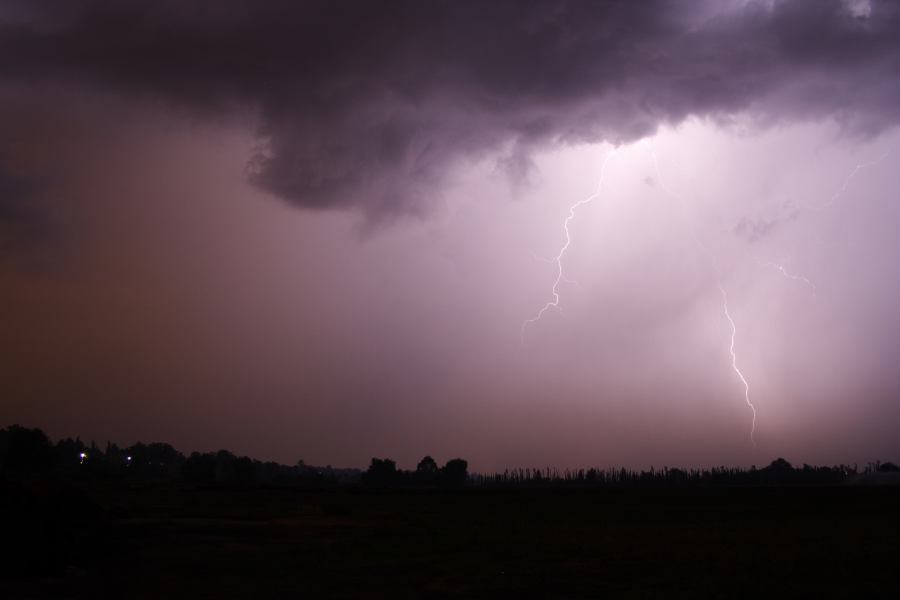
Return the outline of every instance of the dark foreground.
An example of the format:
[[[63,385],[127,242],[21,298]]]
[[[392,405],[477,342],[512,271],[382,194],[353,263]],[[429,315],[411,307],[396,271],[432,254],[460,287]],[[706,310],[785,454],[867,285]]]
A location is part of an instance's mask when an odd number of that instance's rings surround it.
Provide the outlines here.
[[[191,489],[113,486],[88,488],[69,485],[62,488],[4,490],[2,526],[5,568],[0,595],[5,598],[81,597],[138,598],[461,598],[484,597],[523,598],[631,597],[900,597],[900,488],[827,487],[546,490],[375,491],[342,489],[328,491]]]

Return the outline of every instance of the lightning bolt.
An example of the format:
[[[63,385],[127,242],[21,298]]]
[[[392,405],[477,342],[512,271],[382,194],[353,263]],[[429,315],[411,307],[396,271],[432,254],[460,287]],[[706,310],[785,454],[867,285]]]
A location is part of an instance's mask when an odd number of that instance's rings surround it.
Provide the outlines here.
[[[769,261],[759,263],[761,267],[774,269],[778,271],[787,279],[800,282],[810,287],[814,297],[816,295],[817,289],[815,285],[811,280],[804,276],[790,272],[783,264]]]
[[[831,197],[825,202],[817,206],[811,207],[814,210],[823,210],[832,206],[839,201],[852,181],[857,175],[861,171],[866,168],[873,166],[885,160],[892,150],[889,149],[876,159],[870,161],[857,164],[850,172],[845,179],[843,183]]]
[[[828,200],[818,205],[807,207],[807,210],[812,210],[821,211],[833,206],[841,199],[849,186],[856,176],[864,169],[877,165],[886,159],[890,154],[893,149],[888,149],[878,157],[870,161],[859,163],[849,172],[842,183],[831,196]],[[787,279],[800,282],[810,287],[814,297],[818,293],[815,284],[805,276],[790,272],[783,264],[770,261],[766,262],[759,262],[760,266],[766,268],[772,268],[778,271]]]
[[[757,416],[757,410],[750,398],[750,386],[748,381],[740,369],[737,364],[737,356],[735,350],[735,340],[737,333],[737,328],[735,322],[729,313],[727,292],[720,282],[718,286],[723,299],[723,307],[725,316],[729,322],[732,330],[729,349],[732,361],[732,368],[738,376],[743,384],[745,392],[744,393],[746,403],[751,410],[753,415],[750,436],[751,441],[755,449],[756,446],[755,435]]]
[[[616,153],[615,148],[606,155],[601,165],[599,179],[595,192],[571,205],[563,222],[565,240],[556,255],[551,258],[544,258],[533,255],[535,259],[555,265],[556,276],[550,290],[550,299],[537,312],[533,317],[524,320],[521,326],[520,337],[521,345],[524,345],[527,328],[542,319],[545,313],[552,309],[561,310],[561,300],[560,287],[564,282],[578,286],[578,282],[567,277],[564,272],[563,261],[572,241],[570,226],[579,208],[596,200],[603,190],[606,168],[609,161]],[[750,436],[751,443],[756,447],[757,410],[751,399],[750,383],[739,367],[735,347],[737,335],[737,326],[729,311],[727,292],[719,280],[717,285],[722,297],[722,306],[724,314],[731,327],[730,343],[729,350],[732,369],[744,386],[744,401],[752,413]],[[863,170],[882,162],[889,154],[889,150],[876,159],[858,164],[849,172],[842,184],[827,201],[818,206],[808,207],[813,210],[822,210],[831,206],[840,200],[855,177]],[[802,275],[791,272],[781,263],[770,261],[757,263],[762,267],[775,269],[786,279],[803,283],[811,288],[813,295],[816,295],[816,286],[811,280]],[[659,185],[665,194],[673,198],[679,203],[684,215],[687,211],[683,197],[666,186],[661,174],[656,152],[651,150],[652,161]],[[694,241],[702,252],[710,261],[713,272],[718,273],[716,257],[700,238],[692,221],[688,220]]]
[[[549,262],[556,266],[556,276],[551,288],[551,300],[547,301],[543,306],[534,316],[523,321],[520,332],[520,346],[524,345],[526,331],[529,326],[539,321],[548,310],[554,309],[561,310],[560,303],[560,285],[565,282],[578,285],[576,281],[570,279],[565,276],[563,265],[563,259],[572,242],[569,226],[571,222],[575,217],[577,209],[592,202],[601,194],[604,184],[606,167],[609,161],[616,153],[616,148],[607,153],[601,165],[598,183],[594,193],[576,202],[570,206],[566,217],[563,223],[563,228],[565,235],[565,241],[556,255],[549,259],[541,259],[535,255],[535,258]]]
[[[533,252],[532,253],[532,257],[537,261],[542,262],[548,264],[555,264],[555,259],[548,258],[540,256]],[[569,284],[581,289],[581,285],[579,281],[575,280],[563,275],[561,281],[567,284]]]
[[[750,439],[754,449],[756,446],[755,435],[757,415],[757,411],[750,399],[750,387],[749,382],[737,365],[737,356],[735,350],[735,340],[737,333],[736,324],[729,313],[727,292],[719,281],[718,287],[722,295],[724,313],[731,326],[732,330],[730,341],[730,353],[732,360],[732,368],[740,379],[744,387],[744,400],[751,410],[753,415],[750,434]],[[686,210],[685,202],[681,195],[667,187],[662,177],[656,152],[651,150],[651,155],[655,172],[661,188],[665,193],[678,201],[683,215]],[[693,240],[702,252],[710,260],[712,272],[717,273],[715,256],[698,235],[695,227],[691,224],[691,232]],[[803,280],[812,285],[807,279],[799,276],[791,276],[782,266],[771,263],[785,275],[794,278]]]

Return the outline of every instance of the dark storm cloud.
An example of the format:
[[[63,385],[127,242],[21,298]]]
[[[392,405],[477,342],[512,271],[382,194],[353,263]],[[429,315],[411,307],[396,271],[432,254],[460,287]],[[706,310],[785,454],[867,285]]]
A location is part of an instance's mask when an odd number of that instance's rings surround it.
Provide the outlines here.
[[[260,116],[262,145],[249,164],[250,179],[262,188],[301,206],[317,208],[361,206],[374,218],[422,210],[437,191],[445,169],[456,161],[491,156],[513,177],[526,177],[532,150],[544,144],[633,140],[693,114],[726,119],[743,110],[767,123],[790,118],[837,117],[850,131],[866,134],[891,126],[900,116],[900,5],[873,0],[868,11],[840,0],[806,0],[736,3],[726,11],[723,3],[653,1],[427,2],[262,2],[233,0],[212,2],[109,2],[12,4],[0,21],[0,70],[5,81],[88,86],[120,94],[150,96],[207,116],[247,110]]]

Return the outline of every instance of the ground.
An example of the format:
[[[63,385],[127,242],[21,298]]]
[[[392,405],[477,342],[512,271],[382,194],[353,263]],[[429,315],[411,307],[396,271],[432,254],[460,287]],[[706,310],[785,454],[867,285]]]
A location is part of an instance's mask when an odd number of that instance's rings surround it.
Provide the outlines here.
[[[613,489],[599,490],[425,490],[375,491],[356,488],[324,490],[191,489],[175,486],[83,484],[51,493],[52,499],[25,510],[21,519],[5,509],[13,531],[31,533],[30,546],[18,556],[34,556],[53,548],[53,557],[4,579],[9,598],[78,597],[152,598],[422,598],[737,597],[760,598],[783,595],[813,597],[900,597],[900,488],[830,487]],[[40,512],[60,509],[60,497],[68,504],[61,517]]]

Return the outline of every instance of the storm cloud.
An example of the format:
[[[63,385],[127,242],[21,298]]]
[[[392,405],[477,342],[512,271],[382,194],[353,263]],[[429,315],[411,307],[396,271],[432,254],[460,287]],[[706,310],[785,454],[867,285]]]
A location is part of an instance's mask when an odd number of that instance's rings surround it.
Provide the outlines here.
[[[694,114],[727,124],[741,118],[763,127],[786,120],[836,119],[852,135],[870,135],[893,125],[900,116],[900,6],[890,1],[801,0],[758,2],[497,1],[263,2],[230,0],[219,2],[129,2],[13,3],[0,12],[0,76],[6,86],[81,87],[131,98],[147,98],[206,119],[237,113],[256,115],[258,146],[249,150],[248,177],[259,187],[297,205],[314,209],[359,207],[373,220],[426,211],[440,190],[449,166],[489,157],[513,178],[527,177],[534,149],[561,144],[633,141]]]

